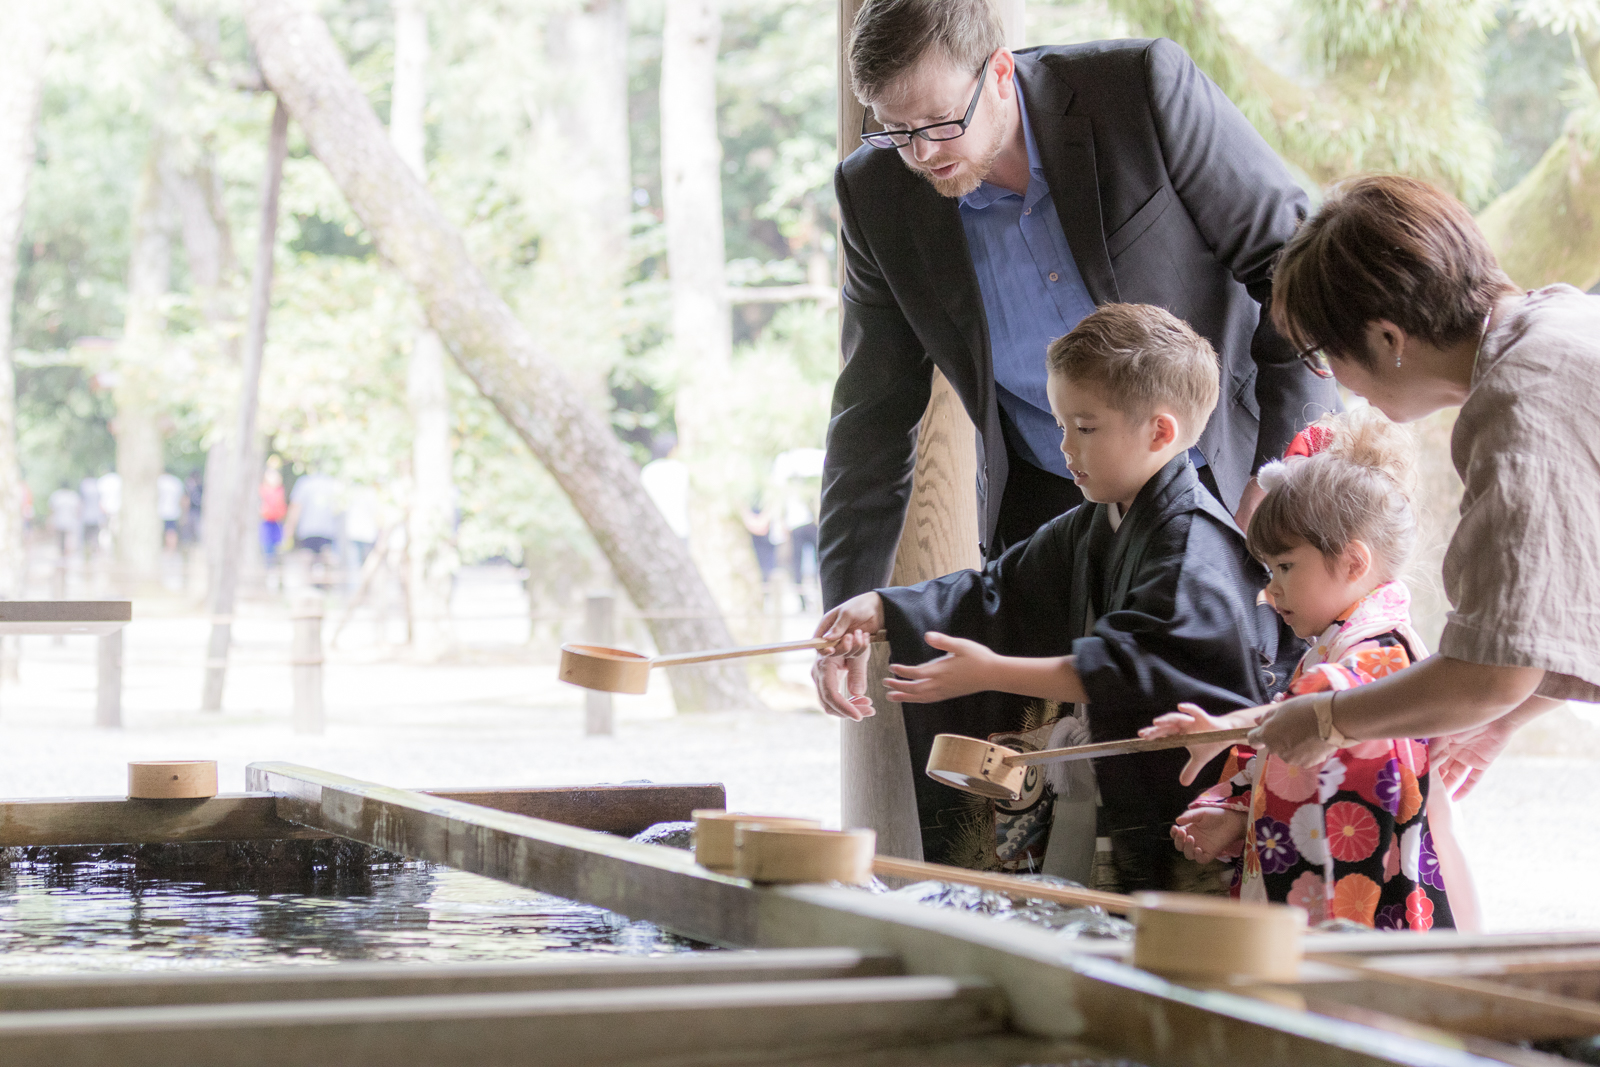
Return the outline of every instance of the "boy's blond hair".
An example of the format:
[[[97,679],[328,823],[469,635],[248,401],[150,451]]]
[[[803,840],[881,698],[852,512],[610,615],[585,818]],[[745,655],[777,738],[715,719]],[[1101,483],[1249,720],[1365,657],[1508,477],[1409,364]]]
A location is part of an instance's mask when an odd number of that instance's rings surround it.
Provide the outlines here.
[[[1046,352],[1049,374],[1098,387],[1111,407],[1132,419],[1144,419],[1167,409],[1177,418],[1185,449],[1197,441],[1219,398],[1219,361],[1211,345],[1180,319],[1161,308],[1151,305],[1118,303],[1099,307],[1066,335],[1053,341]]]

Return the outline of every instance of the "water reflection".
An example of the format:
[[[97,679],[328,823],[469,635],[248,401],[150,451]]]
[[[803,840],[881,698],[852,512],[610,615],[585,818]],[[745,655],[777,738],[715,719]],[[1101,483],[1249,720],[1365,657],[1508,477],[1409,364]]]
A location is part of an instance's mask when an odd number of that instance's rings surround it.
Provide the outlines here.
[[[631,922],[610,912],[446,868],[416,862],[378,866],[336,878],[264,881],[247,875],[194,872],[152,874],[130,861],[18,862],[0,866],[0,973],[236,966],[364,960],[453,961],[522,959],[553,953],[669,954],[703,947],[646,923]]]

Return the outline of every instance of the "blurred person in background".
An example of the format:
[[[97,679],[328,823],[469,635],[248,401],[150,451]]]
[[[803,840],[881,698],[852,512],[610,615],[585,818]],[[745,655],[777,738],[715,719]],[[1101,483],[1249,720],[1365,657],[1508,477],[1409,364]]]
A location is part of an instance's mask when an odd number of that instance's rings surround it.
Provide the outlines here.
[[[48,498],[50,530],[55,534],[60,555],[67,556],[79,548],[83,529],[82,502],[78,492],[64,482]]]
[[[302,476],[294,482],[289,495],[289,506],[284,521],[284,536],[295,549],[308,552],[311,580],[320,584],[325,579],[328,553],[343,537],[346,507],[344,486],[330,475],[313,472]]]
[[[109,534],[108,546],[116,541],[120,528],[120,514],[122,499],[122,482],[120,474],[111,470],[97,479],[100,506],[104,519],[103,529]]]
[[[105,523],[105,516],[101,503],[98,479],[92,476],[86,476],[81,481],[78,490],[81,502],[82,530],[82,546],[86,558],[93,556],[98,548],[100,533]]]
[[[260,542],[265,564],[270,569],[276,565],[279,547],[283,538],[283,525],[288,507],[281,471],[276,465],[269,465],[264,472],[261,484],[258,488],[260,527]]]
[[[640,478],[646,491],[676,534],[687,542],[690,535],[689,496],[689,472],[687,467],[677,456],[677,436],[668,432],[657,439],[653,452],[657,457],[641,469]]]
[[[185,544],[192,544],[199,540],[204,519],[203,502],[204,486],[200,473],[192,472],[184,479],[183,484],[187,504],[179,527],[180,541]]]
[[[164,471],[156,481],[157,513],[163,525],[164,544],[168,552],[177,549],[180,541],[180,526],[185,514],[187,503],[182,480],[172,473]]]

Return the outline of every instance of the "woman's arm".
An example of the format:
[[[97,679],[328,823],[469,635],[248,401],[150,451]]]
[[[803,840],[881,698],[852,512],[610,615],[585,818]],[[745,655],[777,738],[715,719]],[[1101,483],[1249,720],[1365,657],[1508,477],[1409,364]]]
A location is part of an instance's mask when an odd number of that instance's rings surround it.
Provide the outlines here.
[[[1543,669],[1477,664],[1436,655],[1416,665],[1356,689],[1338,692],[1333,704],[1334,726],[1350,740],[1431,737],[1461,732],[1501,718],[1531,698],[1544,676]],[[1286,762],[1302,766],[1316,766],[1336,750],[1320,738],[1310,695],[1284,700],[1248,739],[1250,745],[1267,748]]]

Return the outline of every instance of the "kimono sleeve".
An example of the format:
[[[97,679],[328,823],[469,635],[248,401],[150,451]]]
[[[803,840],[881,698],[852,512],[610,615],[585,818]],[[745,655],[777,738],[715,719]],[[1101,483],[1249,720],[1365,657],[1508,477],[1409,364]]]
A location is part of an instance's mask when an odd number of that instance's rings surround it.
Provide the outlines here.
[[[1121,607],[1098,618],[1091,634],[1073,643],[1077,671],[1088,696],[1091,732],[1095,741],[1129,738],[1159,715],[1187,701],[1216,714],[1265,703],[1266,667],[1255,604],[1263,581],[1259,566],[1249,559],[1237,534],[1203,514],[1190,513],[1167,522],[1140,556]]]

